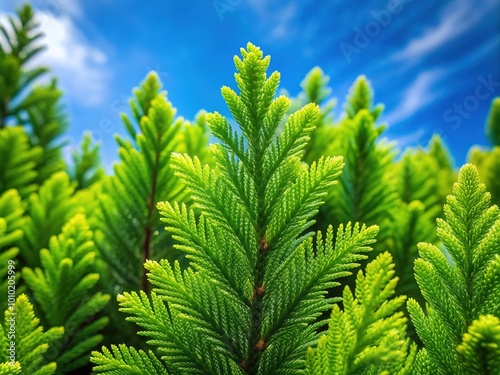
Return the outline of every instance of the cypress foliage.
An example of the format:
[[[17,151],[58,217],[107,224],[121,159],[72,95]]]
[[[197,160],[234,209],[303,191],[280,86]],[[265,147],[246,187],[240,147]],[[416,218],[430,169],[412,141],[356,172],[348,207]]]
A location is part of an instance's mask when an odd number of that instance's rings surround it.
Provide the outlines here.
[[[11,345],[12,338],[9,334],[12,322],[15,326],[15,358],[14,367],[10,361],[4,361],[5,356],[0,363],[0,370],[2,374],[19,374],[28,374],[37,375],[54,374],[58,365],[54,361],[46,362],[44,356],[49,348],[50,344],[61,338],[65,330],[61,327],[54,327],[44,331],[43,327],[39,323],[39,319],[34,315],[33,307],[25,294],[21,294],[16,300],[15,304],[8,308],[5,312],[5,319],[0,326],[0,345],[3,355],[7,352]],[[12,314],[16,314],[13,322]]]
[[[100,152],[100,144],[96,144],[92,142],[92,135],[89,131],[85,133],[78,149],[73,150],[71,155],[72,163],[67,169],[67,171],[73,181],[76,181],[78,190],[88,188],[99,181],[104,177],[104,170],[101,165]]]
[[[500,205],[500,180],[498,177],[500,173],[500,97],[498,97],[493,100],[486,124],[486,134],[491,144],[492,148],[488,150],[477,147],[473,147],[469,154],[469,159],[471,163],[475,164],[478,168],[481,179],[486,185],[488,190],[491,194],[493,203],[499,205]]]
[[[304,151],[303,160],[309,164],[311,164],[322,156],[330,155],[335,155],[332,145],[336,136],[336,129],[333,125],[333,118],[332,111],[336,104],[336,99],[327,99],[332,91],[328,85],[331,78],[318,67],[314,67],[305,77],[301,84],[302,91],[297,98],[292,99],[288,112],[292,113],[309,103],[317,104],[320,108],[320,113],[314,130],[310,136],[310,140]]]
[[[416,346],[411,346],[406,336],[406,319],[400,309],[405,300],[405,295],[394,296],[397,282],[391,255],[386,251],[367,265],[365,274],[361,271],[357,274],[355,296],[347,286],[344,290],[343,297],[344,311],[340,310],[339,305],[334,305],[327,334],[321,337],[316,350],[310,348],[307,355],[307,375],[340,374],[411,374],[411,368],[416,352]]]
[[[17,11],[16,17],[8,17],[8,25],[0,24],[0,31],[3,37],[0,46],[0,131],[9,124],[26,127],[30,146],[39,146],[31,149],[29,153],[35,153],[39,156],[35,160],[37,173],[34,180],[39,184],[49,178],[52,173],[64,169],[64,162],[62,158],[62,148],[65,144],[58,139],[67,130],[67,120],[60,103],[61,93],[54,78],[50,84],[34,86],[38,79],[49,72],[48,68],[41,66],[33,66],[32,59],[43,50],[44,46],[39,44],[39,40],[43,35],[39,30],[39,24],[35,19],[33,10],[29,5],[25,5]],[[19,134],[11,134],[15,141],[21,143],[25,142]],[[28,165],[24,162],[25,152],[16,157],[20,159],[19,164]]]
[[[116,137],[119,147],[120,163],[114,166],[115,175],[104,179],[94,226],[96,234],[96,244],[108,269],[108,280],[104,280],[104,285],[116,294],[125,290],[148,290],[148,285],[144,271],[138,265],[149,259],[174,258],[180,254],[172,252],[171,242],[167,233],[161,229],[156,203],[161,200],[183,200],[185,189],[179,182],[170,166],[171,152],[185,150],[183,141],[191,140],[196,138],[198,143],[190,142],[191,152],[196,153],[204,147],[207,139],[202,119],[199,124],[191,125],[186,121],[175,116],[175,110],[171,103],[167,101],[165,92],[161,92],[161,85],[156,74],[151,72],[140,87],[134,90],[134,98],[130,100],[132,118],[122,113],[122,119],[131,140]]]
[[[40,262],[39,252],[41,248],[48,247],[50,238],[54,235],[59,234],[64,224],[76,213],[83,210],[81,208],[86,202],[76,200],[74,195],[75,187],[65,172],[59,172],[54,174],[40,186],[39,190],[31,195],[27,201],[26,222],[23,228],[24,232],[24,236],[20,239],[19,244],[21,251],[20,256],[23,265],[31,267],[40,267]]]
[[[36,179],[39,173],[36,170],[36,166],[40,159],[42,152],[41,147],[30,147],[28,136],[22,127],[8,127],[4,128],[0,128],[0,160],[2,160],[2,167],[0,170],[0,194],[10,189],[16,189],[24,199],[37,189]]]
[[[68,166],[62,157],[62,137],[68,125],[56,79],[38,84],[49,69],[33,64],[33,59],[43,48],[32,8],[25,6],[0,26],[0,291],[10,291],[15,267],[15,295],[0,299],[0,311],[7,311],[0,325],[0,352],[9,352],[12,312],[16,313],[16,362],[0,360],[0,374],[62,374],[90,372],[90,358],[96,372],[111,374],[386,374],[500,374],[500,210],[490,203],[500,204],[500,99],[495,97],[485,126],[491,148],[473,148],[469,156],[474,165],[465,165],[456,180],[453,162],[443,140],[435,135],[426,147],[405,150],[399,160],[392,145],[381,139],[386,126],[378,124],[384,106],[374,104],[372,87],[366,77],[360,75],[349,91],[340,117],[334,120],[329,77],[317,66],[301,82],[302,93],[293,100],[278,94],[279,72],[268,73],[270,58],[250,42],[235,60],[237,90],[221,88],[232,119],[202,110],[191,123],[177,115],[154,71],[133,92],[129,114],[121,114],[127,136],[116,136],[120,156],[111,176],[106,176],[100,160],[99,147],[87,132]],[[211,132],[220,142],[206,147]],[[356,278],[350,272],[360,265],[365,265]],[[340,284],[349,284],[340,296]],[[101,341],[106,346],[95,352]]]
[[[143,292],[124,293],[118,297],[122,311],[130,315],[129,319],[141,327],[141,334],[148,337],[169,372],[187,374],[281,374],[301,372],[305,369],[304,351],[318,340],[316,328],[325,323],[315,320],[338,299],[324,297],[328,288],[338,284],[335,280],[348,274],[373,243],[378,228],[353,225],[341,226],[335,235],[331,226],[324,237],[319,233],[314,241],[308,229],[327,192],[341,172],[342,158],[325,157],[308,167],[299,162],[320,110],[311,103],[289,117],[282,133],[274,134],[289,106],[289,100],[283,96],[274,98],[279,82],[279,73],[266,74],[270,60],[255,46],[249,44],[234,61],[238,72],[235,76],[240,94],[227,87],[222,87],[222,94],[243,135],[234,132],[227,120],[218,113],[207,115],[206,119],[213,133],[222,143],[212,145],[211,151],[216,167],[203,166],[198,158],[182,154],[173,154],[172,168],[190,191],[199,215],[184,204],[161,202],[159,208],[180,249],[188,254],[191,267],[183,271],[178,263],[147,261],[146,266],[154,290],[149,297]],[[117,373],[118,366],[130,366],[134,355],[142,361],[149,355],[121,347],[112,347],[112,351],[94,352],[92,359],[98,372]]]
[[[13,189],[7,191],[0,196],[0,290],[7,295],[8,291],[8,280],[16,277],[12,277],[13,272],[9,272],[9,264],[15,268],[17,262],[15,260],[19,252],[19,248],[15,247],[15,243],[22,237],[23,233],[22,229],[24,222],[24,211],[21,205],[21,199],[17,191]],[[7,308],[7,298],[2,297],[0,300],[0,311],[5,311]]]
[[[50,353],[57,361],[58,366],[56,374],[66,374],[87,364],[90,351],[96,347],[102,340],[102,335],[98,334],[108,323],[109,318],[95,316],[102,310],[109,300],[109,295],[94,291],[100,275],[94,272],[95,253],[91,232],[84,216],[79,213],[66,223],[62,229],[61,234],[52,237],[48,249],[41,249],[40,254],[42,268],[23,268],[22,273],[28,287],[33,293],[42,313],[41,317],[45,326],[51,327],[60,326],[64,327],[64,336],[59,340],[53,343]]]
[[[408,300],[408,309],[419,336],[424,344],[424,349],[416,356],[415,374],[489,374],[498,372],[498,367],[493,367],[500,358],[499,347],[485,344],[498,339],[500,304],[499,284],[500,262],[500,212],[497,206],[490,206],[490,195],[480,181],[477,169],[470,164],[463,167],[444,208],[445,219],[438,219],[438,234],[445,247],[445,253],[432,244],[423,243],[419,244],[420,258],[415,261],[415,276],[427,303],[425,313],[415,300]]]

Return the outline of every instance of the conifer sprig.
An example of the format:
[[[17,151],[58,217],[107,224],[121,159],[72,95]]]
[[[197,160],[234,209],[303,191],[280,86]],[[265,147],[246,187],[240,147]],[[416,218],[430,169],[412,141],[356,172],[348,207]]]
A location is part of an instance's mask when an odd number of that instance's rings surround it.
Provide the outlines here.
[[[270,58],[264,57],[260,49],[249,43],[246,49],[241,49],[242,58],[235,57],[239,94],[227,87],[222,88],[222,94],[241,130],[241,134],[233,130],[228,120],[218,113],[205,115],[212,132],[222,141],[210,147],[216,168],[204,165],[197,157],[176,153],[172,157],[172,169],[189,190],[195,206],[190,210],[183,204],[163,202],[158,207],[180,250],[185,251],[191,267],[184,271],[176,261],[173,266],[166,260],[145,262],[153,291],[150,298],[144,293],[124,293],[118,297],[122,311],[131,315],[128,319],[137,323],[151,345],[156,346],[169,371],[184,374],[281,374],[300,372],[305,368],[305,350],[317,341],[317,318],[338,299],[324,297],[328,288],[336,284],[336,279],[347,274],[364,257],[374,240],[378,228],[347,224],[340,228],[336,237],[331,227],[323,240],[320,234],[315,242],[307,230],[313,223],[313,217],[339,175],[343,165],[341,157],[325,157],[308,167],[299,162],[317,120],[318,107],[311,103],[289,117],[281,133],[278,128],[289,106],[289,100],[283,96],[275,98],[279,80],[278,72],[267,75]],[[124,361],[117,350],[103,354],[94,353],[93,361],[100,364],[95,370],[110,371],[110,363],[115,360]]]
[[[423,295],[427,302],[426,314],[415,300],[409,299],[408,308],[417,332],[425,347],[417,356],[416,371],[420,374],[428,374],[427,370],[438,373],[449,374],[484,374],[483,370],[477,371],[477,361],[468,361],[473,355],[471,351],[480,350],[474,354],[480,357],[479,361],[491,362],[484,356],[499,359],[500,351],[493,345],[480,346],[477,342],[495,340],[495,333],[498,329],[498,319],[483,317],[488,314],[498,318],[500,314],[500,231],[500,211],[497,206],[490,206],[490,195],[486,190],[485,185],[480,182],[477,170],[473,165],[468,164],[463,167],[444,208],[445,218],[437,221],[438,228],[437,232],[446,249],[444,253],[434,245],[423,243],[419,244],[420,259],[415,261],[415,275]]]
[[[9,334],[11,328],[11,324],[15,324],[15,339],[14,356],[16,365],[11,372],[15,374],[19,367],[22,374],[43,375],[49,375],[55,373],[57,366],[54,361],[46,361],[45,357],[50,345],[60,339],[64,333],[63,327],[53,327],[45,331],[41,325],[39,319],[34,315],[33,307],[25,294],[21,294],[16,300],[15,304],[5,311],[5,319],[0,326],[0,347],[4,356],[11,344],[12,338]],[[10,362],[2,360],[0,363],[0,371],[11,365]]]
[[[42,314],[44,324],[49,327],[62,326],[65,332],[64,337],[54,343],[50,353],[57,358],[58,367],[57,374],[64,374],[84,366],[88,361],[89,352],[101,342],[103,338],[100,332],[108,323],[109,318],[97,316],[109,300],[109,296],[100,292],[96,292],[94,288],[100,277],[95,271],[94,263],[96,259],[92,237],[92,233],[89,229],[85,216],[78,214],[65,224],[60,235],[51,237],[49,248],[40,250],[41,268],[23,268],[22,272],[27,285],[33,292]]]
[[[357,274],[355,296],[347,286],[344,290],[343,299],[344,312],[336,305],[334,306],[329,325],[328,334],[320,338],[317,349],[310,348],[307,355],[307,375],[313,375],[336,374],[340,375],[357,374],[410,374],[411,366],[416,354],[416,346],[412,345],[410,350],[409,341],[406,337],[406,319],[400,309],[406,297],[402,295],[394,296],[398,278],[394,277],[395,271],[390,254],[386,252],[381,254],[374,260],[367,265],[365,274],[361,271]]]

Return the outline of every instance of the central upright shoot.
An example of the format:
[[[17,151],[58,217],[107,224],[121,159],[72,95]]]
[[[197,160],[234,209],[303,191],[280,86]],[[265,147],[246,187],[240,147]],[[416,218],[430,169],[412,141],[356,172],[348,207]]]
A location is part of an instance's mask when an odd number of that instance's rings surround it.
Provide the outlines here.
[[[315,104],[309,104],[287,117],[290,100],[284,96],[276,97],[280,76],[278,71],[266,76],[271,57],[265,57],[259,48],[249,43],[234,60],[237,71],[235,78],[240,94],[227,87],[222,87],[222,94],[239,129],[235,130],[228,120],[218,113],[208,114],[206,119],[213,133],[221,142],[210,147],[216,167],[203,166],[197,158],[179,154],[172,155],[172,168],[189,190],[195,203],[193,210],[176,203],[160,202],[158,207],[180,250],[187,254],[191,266],[183,271],[178,263],[147,261],[148,277],[153,287],[150,300],[146,294],[126,293],[118,297],[123,311],[131,315],[130,319],[143,328],[142,334],[151,338],[149,343],[157,348],[165,367],[174,373],[193,374],[279,374],[299,372],[305,369],[305,354],[308,347],[316,345],[319,336],[317,329],[327,323],[319,318],[340,299],[326,297],[327,291],[338,284],[335,280],[348,274],[371,248],[378,227],[341,226],[335,236],[331,226],[323,236],[320,232],[313,241],[313,232],[308,231],[319,208],[343,168],[342,157],[324,157],[309,166],[301,161],[302,154],[318,119],[319,109]]]

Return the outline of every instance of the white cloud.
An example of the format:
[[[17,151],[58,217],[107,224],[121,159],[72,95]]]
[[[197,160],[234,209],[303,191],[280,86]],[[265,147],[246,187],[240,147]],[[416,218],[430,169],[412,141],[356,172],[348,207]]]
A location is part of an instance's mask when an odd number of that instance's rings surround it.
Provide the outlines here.
[[[273,39],[280,39],[292,36],[294,32],[291,24],[297,12],[297,5],[294,3],[289,3],[286,7],[279,12],[279,16],[277,17],[276,22],[269,36]]]
[[[494,7],[498,6],[495,0],[484,0],[480,6],[474,0],[461,0],[454,2],[444,9],[437,25],[427,29],[420,35],[413,39],[400,51],[394,54],[392,58],[395,60],[406,60],[411,62],[430,54],[439,51],[442,46],[463,34],[477,23],[481,21],[482,17]]]
[[[277,41],[292,37],[297,33],[292,24],[297,13],[298,9],[296,2],[289,2],[285,7],[271,9],[270,5],[273,4],[268,2],[260,0],[248,0],[249,5],[257,14],[259,19],[266,28],[269,28],[268,35],[271,42]]]
[[[44,2],[44,6],[36,10],[36,17],[40,24],[40,29],[45,35],[40,41],[47,48],[32,60],[29,65],[47,65],[58,79],[60,85],[71,98],[82,105],[89,106],[97,105],[106,97],[108,84],[111,74],[106,65],[108,58],[105,52],[87,40],[78,27],[75,20],[83,17],[82,11],[77,1],[60,0],[52,2]],[[0,21],[3,25],[7,15],[1,14]]]
[[[110,75],[106,68],[107,56],[104,52],[87,41],[74,22],[72,18],[65,14],[58,16],[48,13],[43,13],[40,18],[42,29],[45,35],[43,42],[47,45],[47,49],[34,62],[48,65],[59,78],[62,87],[81,104],[90,106],[98,104],[107,94],[107,85]]]
[[[394,110],[384,117],[384,120],[391,126],[407,119],[442,95],[443,90],[434,90],[435,83],[444,75],[444,70],[433,70],[420,73],[413,83],[408,87],[403,96],[401,104]]]

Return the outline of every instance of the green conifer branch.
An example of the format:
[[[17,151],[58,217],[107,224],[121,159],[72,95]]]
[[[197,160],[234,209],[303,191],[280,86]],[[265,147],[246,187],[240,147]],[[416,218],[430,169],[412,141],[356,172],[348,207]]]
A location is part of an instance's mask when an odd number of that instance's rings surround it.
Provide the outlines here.
[[[124,373],[130,375],[157,375],[174,374],[166,370],[158,358],[154,354],[152,351],[145,352],[141,350],[138,351],[133,348],[128,348],[124,345],[112,345],[110,352],[107,348],[103,348],[103,353],[94,352],[93,354],[92,361],[98,365],[94,370],[101,372],[105,372],[110,375],[123,375]]]
[[[456,349],[462,358],[462,362],[466,364],[471,374],[496,374],[500,368],[500,321],[498,317],[491,315],[482,315],[469,326],[468,331],[464,334],[462,342]]]
[[[103,178],[105,173],[101,164],[100,153],[100,144],[93,143],[92,139],[92,135],[90,132],[86,132],[83,137],[78,149],[73,150],[71,157],[72,157],[72,165],[68,167],[68,173],[73,180],[77,182],[77,189],[84,189],[89,187]]]
[[[26,198],[38,188],[35,182],[38,175],[36,170],[36,166],[40,159],[42,154],[42,149],[39,147],[31,147],[26,133],[22,127],[8,127],[4,128],[0,128],[0,160],[2,160],[2,167],[0,170],[0,194],[10,189],[17,189],[22,198]]]
[[[109,295],[103,294],[94,290],[100,276],[93,271],[96,254],[91,232],[84,216],[79,213],[65,224],[60,235],[52,237],[48,248],[40,251],[41,264],[42,268],[23,268],[22,273],[27,285],[33,292],[38,305],[42,312],[44,325],[49,327],[63,326],[65,333],[62,339],[54,343],[51,352],[57,359],[58,367],[57,374],[64,374],[77,369],[87,364],[90,351],[103,340],[99,332],[107,325],[109,318],[96,316],[102,310],[109,300]]]
[[[41,185],[37,192],[32,194],[28,199],[27,216],[26,223],[24,227],[24,236],[19,242],[19,246],[21,250],[20,256],[22,260],[23,265],[31,267],[40,267],[40,259],[39,250],[44,247],[48,247],[50,238],[60,232],[63,226],[75,213],[83,211],[84,201],[77,201],[74,195],[75,191],[75,186],[70,180],[69,176],[64,172],[55,173]]]
[[[19,252],[19,248],[15,247],[15,243],[23,236],[24,212],[21,201],[21,198],[16,190],[12,189],[7,191],[0,196],[0,291],[7,294],[9,290],[8,285],[8,280],[14,280],[14,285],[19,283],[19,279],[20,275],[17,275],[18,278],[16,282],[15,268],[16,264],[15,259]],[[8,299],[2,297],[0,304],[1,311],[5,311],[7,307]],[[21,290],[19,284],[15,290],[17,296]]]
[[[382,104],[377,104],[374,108],[373,103],[373,91],[370,84],[365,75],[360,75],[351,87],[346,99],[344,106],[348,118],[353,119],[360,111],[365,110],[369,112],[373,119],[373,121],[376,121],[383,111],[384,107]]]
[[[35,182],[40,183],[47,179],[52,173],[64,169],[64,162],[62,158],[62,150],[64,143],[57,140],[67,129],[67,119],[60,103],[61,93],[54,78],[50,84],[34,86],[35,81],[49,71],[46,67],[28,64],[32,58],[40,53],[45,47],[37,42],[43,35],[39,30],[39,24],[31,7],[27,4],[17,10],[16,17],[7,17],[7,24],[0,24],[0,31],[3,37],[0,43],[0,94],[0,130],[9,124],[21,126],[27,126],[31,146],[39,146],[41,154],[37,161],[36,169],[38,173]]]
[[[10,350],[12,340],[14,340],[12,361],[13,359],[15,364],[14,368],[20,368],[22,374],[42,375],[55,373],[57,366],[55,362],[49,362],[45,360],[44,355],[46,355],[50,345],[61,338],[65,330],[61,327],[52,327],[44,332],[43,327],[39,323],[39,319],[34,315],[33,307],[30,303],[26,294],[21,294],[16,300],[14,305],[9,306],[5,313],[5,320],[0,326],[0,347],[3,353],[7,353],[8,348]],[[11,365],[10,358],[9,360],[0,364],[0,370]],[[12,324],[15,327],[14,336],[10,335]]]
[[[215,169],[203,164],[200,158],[174,152],[171,163],[172,169],[191,194],[194,206],[191,210],[184,204],[161,202],[158,207],[180,250],[185,252],[191,267],[183,271],[179,263],[148,261],[146,267],[153,291],[149,298],[144,292],[122,293],[118,298],[121,308],[141,329],[140,334],[148,337],[148,343],[156,347],[167,368],[174,373],[191,374],[283,374],[305,370],[305,348],[316,343],[318,336],[316,329],[322,325],[315,320],[337,300],[324,297],[337,278],[347,275],[370,248],[378,228],[350,225],[340,228],[335,239],[331,227],[324,242],[320,234],[315,244],[307,230],[314,223],[313,217],[340,173],[343,165],[340,157],[325,157],[308,167],[299,163],[317,119],[319,109],[313,104],[307,105],[288,118],[281,133],[278,129],[290,102],[283,96],[274,99],[279,81],[278,72],[266,77],[270,57],[264,57],[260,49],[249,43],[235,62],[238,72],[235,76],[240,94],[224,86],[222,93],[234,117],[242,129],[242,136],[234,132],[225,118],[217,113],[205,115],[206,120],[215,135],[220,136],[222,143],[211,146]],[[112,363],[123,362],[119,353],[106,351],[104,356],[94,352],[94,361],[99,360],[99,371],[112,371]]]
[[[500,98],[495,98],[492,103],[490,111],[488,115],[486,129],[486,134],[492,145],[492,149],[488,150],[477,147],[471,148],[469,155],[470,162],[476,165],[479,171],[480,177],[485,184],[492,197],[492,202],[495,204],[500,205],[500,180],[498,176],[500,172],[500,144],[498,141],[500,138]]]
[[[394,266],[391,255],[387,252],[380,255],[367,265],[365,273],[359,271],[356,281],[355,297],[347,286],[343,294],[343,300],[344,312],[335,304],[330,320],[328,334],[320,338],[317,349],[309,348],[307,356],[307,369],[306,374],[314,375],[331,374],[410,374],[411,367],[416,353],[416,345],[410,345],[406,335],[406,319],[400,309],[405,299],[403,295],[394,296],[398,279],[395,275]]]
[[[418,372],[424,374],[423,369],[445,374],[483,374],[473,370],[474,363],[464,362],[457,349],[464,339],[463,348],[471,344],[470,337],[464,335],[468,329],[475,330],[479,327],[475,321],[488,313],[498,317],[500,312],[498,283],[500,270],[500,212],[497,206],[490,206],[490,195],[480,181],[477,169],[469,164],[463,167],[444,208],[445,220],[438,218],[438,235],[445,248],[445,253],[432,244],[419,244],[420,259],[415,261],[415,276],[428,306],[425,314],[416,301],[409,299],[408,308],[413,322],[426,350],[419,353],[416,361]]]
[[[96,243],[104,260],[112,272],[108,283],[112,291],[117,285],[119,290],[147,288],[144,272],[137,266],[149,258],[157,259],[170,256],[168,242],[165,233],[158,233],[159,218],[154,204],[163,199],[182,199],[183,192],[182,187],[175,178],[169,164],[172,151],[182,151],[181,140],[181,129],[186,126],[181,118],[175,118],[175,110],[167,100],[164,93],[160,91],[161,85],[156,74],[150,73],[139,89],[134,89],[134,97],[130,102],[133,119],[122,113],[122,119],[129,134],[134,138],[130,141],[117,136],[121,163],[115,166],[115,175],[105,180],[99,202],[98,219],[95,223],[97,232]],[[117,253],[116,248],[122,249]]]

